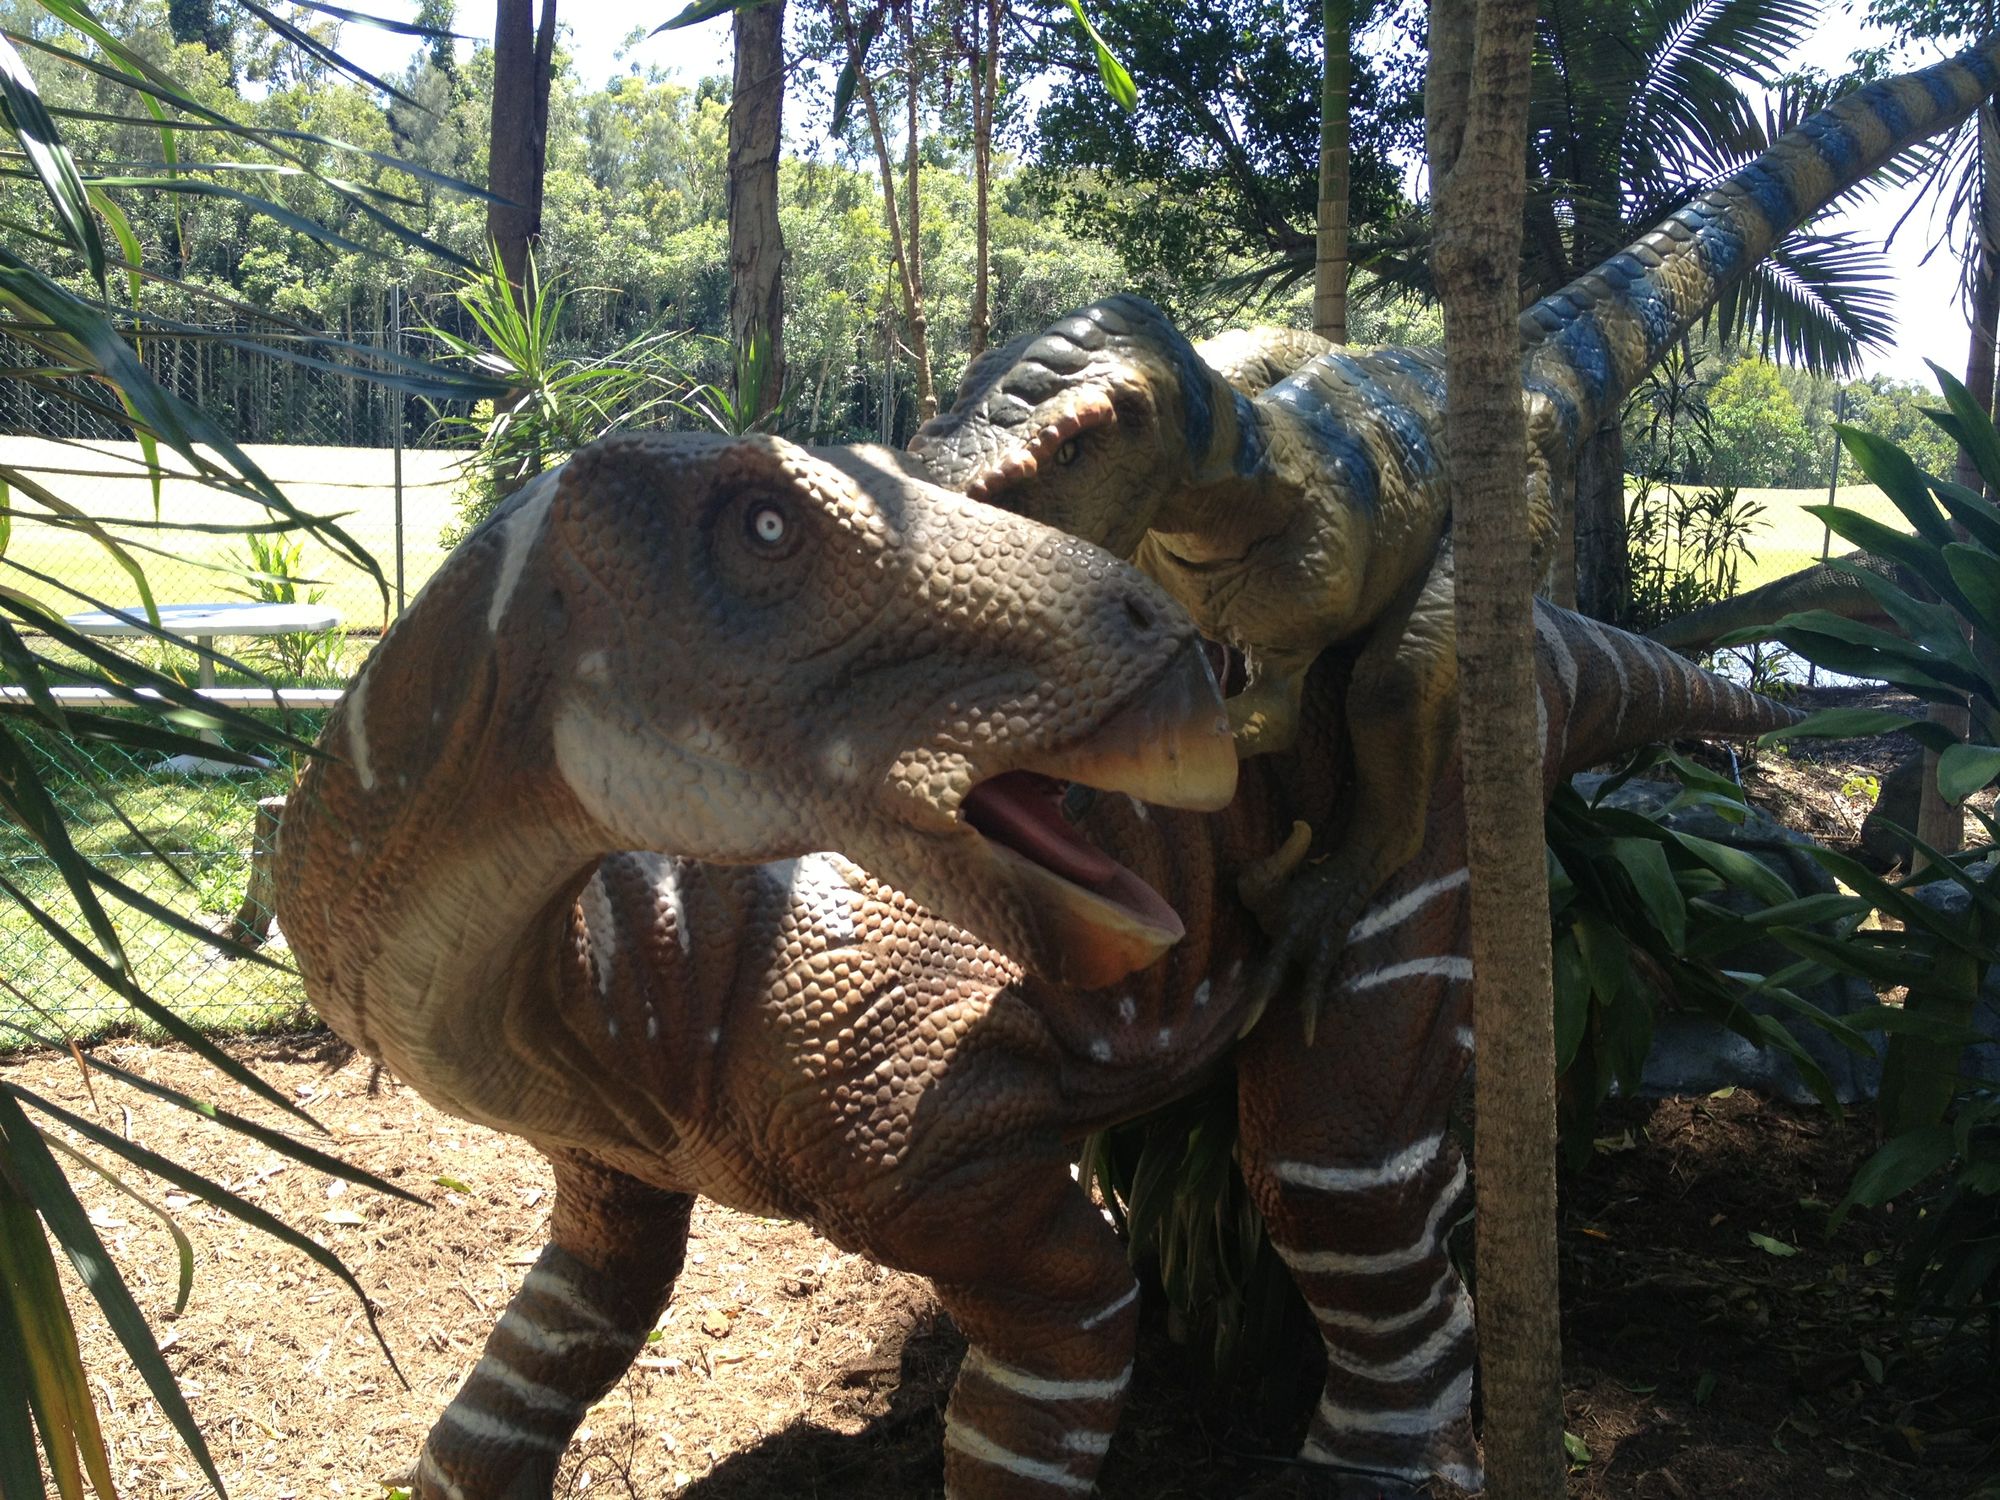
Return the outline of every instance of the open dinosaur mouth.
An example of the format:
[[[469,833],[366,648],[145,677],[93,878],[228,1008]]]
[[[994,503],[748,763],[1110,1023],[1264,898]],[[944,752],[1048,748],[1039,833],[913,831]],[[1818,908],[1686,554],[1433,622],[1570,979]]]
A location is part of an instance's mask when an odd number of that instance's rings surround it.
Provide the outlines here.
[[[1015,770],[982,782],[969,793],[960,812],[967,823],[994,844],[1124,912],[1143,926],[1158,931],[1166,942],[1178,941],[1185,929],[1177,912],[1142,879],[1085,839],[1064,814],[1072,784],[1037,772]]]

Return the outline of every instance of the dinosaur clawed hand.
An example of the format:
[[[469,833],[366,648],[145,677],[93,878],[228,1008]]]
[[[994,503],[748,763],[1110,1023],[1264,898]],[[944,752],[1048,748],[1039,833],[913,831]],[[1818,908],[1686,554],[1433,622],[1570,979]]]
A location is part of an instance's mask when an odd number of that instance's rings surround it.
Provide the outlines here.
[[[1318,1016],[1355,919],[1380,880],[1368,867],[1374,863],[1342,849],[1313,864],[1302,864],[1311,837],[1306,825],[1298,822],[1282,848],[1238,875],[1238,894],[1257,916],[1271,943],[1254,976],[1243,1034],[1257,1023],[1273,997],[1285,988],[1295,988],[1300,998],[1306,1043],[1313,1044]],[[1281,871],[1287,865],[1294,871],[1286,881]]]

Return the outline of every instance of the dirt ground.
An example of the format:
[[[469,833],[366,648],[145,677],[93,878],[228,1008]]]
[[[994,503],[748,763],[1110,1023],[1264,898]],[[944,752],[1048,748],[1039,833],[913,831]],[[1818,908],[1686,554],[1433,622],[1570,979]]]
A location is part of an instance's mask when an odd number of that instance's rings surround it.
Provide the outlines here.
[[[2000,1470],[2000,1384],[1970,1337],[1901,1320],[1889,1305],[1890,1218],[1854,1221],[1829,1239],[1825,1212],[1868,1143],[1866,1127],[1736,1094],[1615,1107],[1592,1164],[1566,1182],[1563,1242],[1568,1428],[1582,1444],[1570,1491],[1579,1500],[1808,1496],[1836,1500],[1970,1496]],[[424,1431],[474,1362],[487,1330],[543,1241],[550,1203],[550,1176],[525,1146],[441,1115],[358,1060],[333,1067],[324,1038],[238,1043],[232,1048],[325,1124],[340,1155],[432,1199],[423,1209],[342,1184],[99,1075],[95,1111],[115,1128],[241,1191],[337,1250],[367,1290],[410,1387],[404,1390],[370,1337],[354,1297],[309,1261],[174,1191],[163,1199],[196,1246],[195,1295],[180,1318],[171,1316],[175,1263],[169,1239],[151,1216],[95,1180],[77,1186],[155,1328],[237,1500],[375,1496],[406,1472]],[[704,1206],[697,1214],[688,1268],[658,1336],[571,1446],[558,1494],[726,1500],[890,1500],[938,1493],[942,1405],[962,1347],[921,1282],[840,1252],[801,1227]],[[1283,1410],[1261,1416],[1229,1392],[1206,1391],[1151,1317],[1132,1398],[1106,1466],[1102,1493],[1117,1498],[1323,1495],[1287,1464],[1318,1380],[1311,1350],[1271,1350],[1265,1366],[1299,1374]],[[80,1320],[123,1494],[189,1498],[202,1492],[194,1467],[92,1312]],[[181,1050],[130,1044],[103,1049],[120,1064],[274,1124],[280,1118]],[[89,1113],[93,1107],[73,1060],[45,1055],[0,1063],[0,1077]],[[1750,1240],[1754,1232],[1796,1253],[1777,1255]]]

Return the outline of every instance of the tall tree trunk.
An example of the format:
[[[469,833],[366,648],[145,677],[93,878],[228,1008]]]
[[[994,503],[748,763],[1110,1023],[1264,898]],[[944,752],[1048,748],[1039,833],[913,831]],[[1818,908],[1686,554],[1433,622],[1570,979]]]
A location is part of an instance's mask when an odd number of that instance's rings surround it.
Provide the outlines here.
[[[557,0],[543,0],[539,28],[534,23],[533,0],[498,0],[494,42],[494,78],[489,141],[489,188],[501,201],[488,204],[486,231],[497,247],[500,264],[524,307],[526,268],[531,242],[539,235],[546,163],[547,127]]]
[[[1625,452],[1622,425],[1615,419],[1587,438],[1579,453],[1571,514],[1562,518],[1564,537],[1572,539],[1573,555],[1571,566],[1558,566],[1558,580],[1572,580],[1573,600],[1558,599],[1558,603],[1573,604],[1592,618],[1615,621],[1629,593],[1629,556],[1625,484]]]
[[[891,240],[892,256],[902,299],[909,348],[917,375],[919,419],[926,420],[937,412],[937,403],[927,340],[927,324],[897,202],[893,165],[882,124],[877,100],[860,51],[860,32],[856,29],[846,0],[832,0],[833,17],[841,31],[869,126],[883,189],[885,222]]]
[[[1564,1493],[1554,1188],[1555,1108],[1552,985],[1543,825],[1542,744],[1537,728],[1530,538],[1519,496],[1527,449],[1519,383],[1518,284],[1534,8],[1532,0],[1431,0],[1425,123],[1438,222],[1432,261],[1445,315],[1447,370],[1446,458],[1452,483],[1461,733],[1470,874],[1476,1081],[1477,1257],[1489,1489],[1492,1500],[1555,1500]]]
[[[1349,227],[1351,43],[1355,12],[1354,0],[1322,0],[1323,48],[1322,111],[1316,237],[1314,331],[1338,345],[1347,343],[1347,292],[1349,276]]]
[[[758,340],[765,351],[763,384],[757,392],[736,391],[736,400],[760,420],[776,406],[783,392],[785,368],[782,334],[784,245],[779,217],[778,177],[784,80],[783,39],[784,0],[771,0],[763,5],[733,11],[735,47],[733,84],[728,126],[726,195],[731,273],[729,314],[732,345],[741,352]]]
[[[921,237],[920,186],[919,115],[922,74],[915,34],[915,0],[901,0],[901,22],[906,78],[906,133],[905,178],[907,205],[905,220],[906,256],[913,297],[913,327],[917,318],[924,318],[927,335],[927,322]],[[934,396],[919,414],[920,421],[935,415],[936,406]]]
[[[997,101],[999,46],[1002,0],[985,0],[984,51],[978,46],[979,22],[974,20],[975,44],[970,58],[975,192],[975,269],[974,290],[969,323],[969,359],[975,359],[987,349],[991,331],[989,202],[994,118]]]

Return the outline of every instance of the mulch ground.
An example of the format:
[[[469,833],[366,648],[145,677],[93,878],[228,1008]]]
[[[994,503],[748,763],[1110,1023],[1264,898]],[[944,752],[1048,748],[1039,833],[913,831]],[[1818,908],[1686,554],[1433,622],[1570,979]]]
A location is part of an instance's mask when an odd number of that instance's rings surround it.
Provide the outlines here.
[[[1580,1499],[1969,1497],[2000,1470],[2000,1387],[1990,1351],[1971,1335],[1902,1319],[1890,1304],[1892,1215],[1855,1219],[1829,1239],[1826,1212],[1870,1141],[1866,1123],[1768,1103],[1740,1091],[1724,1097],[1614,1106],[1591,1164],[1566,1181],[1562,1238],[1568,1426],[1579,1444],[1570,1493]],[[367,1291],[410,1387],[390,1372],[351,1293],[306,1260],[184,1194],[155,1191],[195,1243],[196,1287],[185,1313],[173,1317],[175,1255],[153,1216],[94,1179],[76,1185],[163,1342],[231,1491],[240,1500],[373,1496],[406,1473],[423,1433],[473,1363],[490,1325],[543,1241],[552,1189],[541,1160],[519,1143],[437,1114],[406,1089],[313,1038],[231,1046],[326,1125],[341,1156],[432,1199],[419,1208],[337,1182],[99,1075],[94,1105],[69,1057],[44,1055],[0,1061],[0,1077],[61,1101],[227,1184],[335,1248]],[[676,1300],[635,1369],[589,1416],[566,1461],[557,1494],[743,1500],[895,1500],[939,1492],[942,1407],[962,1346],[922,1282],[842,1253],[799,1226],[702,1207]],[[1287,1464],[1316,1384],[1311,1351],[1269,1350],[1265,1370],[1302,1371],[1288,1402],[1260,1415],[1236,1392],[1206,1390],[1157,1317],[1149,1319],[1134,1393],[1107,1464],[1101,1493],[1124,1500],[1325,1494]],[[194,1466],[82,1297],[80,1327],[123,1495],[189,1498],[202,1492]],[[131,1044],[104,1049],[126,1066],[274,1124],[279,1119],[184,1051]]]

